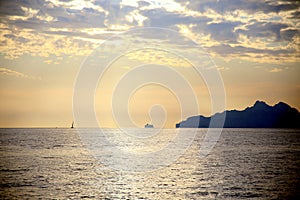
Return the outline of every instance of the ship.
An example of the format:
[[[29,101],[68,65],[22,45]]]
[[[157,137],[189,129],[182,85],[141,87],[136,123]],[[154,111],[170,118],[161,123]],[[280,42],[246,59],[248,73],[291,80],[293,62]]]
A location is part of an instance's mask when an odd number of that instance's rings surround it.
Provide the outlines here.
[[[148,123],[143,127],[146,128],[153,128],[155,127],[151,124],[148,124]]]

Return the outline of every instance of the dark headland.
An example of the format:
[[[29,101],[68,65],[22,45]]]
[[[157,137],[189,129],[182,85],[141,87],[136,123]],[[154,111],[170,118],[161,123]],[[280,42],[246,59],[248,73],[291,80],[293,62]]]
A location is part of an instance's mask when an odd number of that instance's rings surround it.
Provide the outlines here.
[[[280,102],[273,106],[271,106],[262,101],[256,101],[254,105],[245,109],[240,111],[234,110],[225,111],[221,113],[217,113],[209,117],[205,117],[201,115],[197,116],[193,116],[184,121],[182,121],[176,124],[176,128],[202,128],[215,127],[210,125],[211,118],[217,119],[221,119],[225,114],[226,116],[223,128],[300,128],[300,114],[298,110],[292,107],[285,103]]]

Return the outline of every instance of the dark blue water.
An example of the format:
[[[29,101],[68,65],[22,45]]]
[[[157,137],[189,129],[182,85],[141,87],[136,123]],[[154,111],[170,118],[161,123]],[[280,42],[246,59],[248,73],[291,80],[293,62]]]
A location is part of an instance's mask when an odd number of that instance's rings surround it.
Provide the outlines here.
[[[81,198],[92,199],[295,199],[300,196],[299,188],[300,184],[300,130],[274,129],[224,129],[215,147],[206,158],[202,159],[197,155],[205,130],[199,130],[197,135],[192,145],[180,158],[170,165],[156,171],[139,173],[133,173],[121,171],[115,171],[109,168],[105,167],[105,163],[101,163],[93,157],[81,142],[75,129],[0,129],[1,144],[0,153],[1,186],[0,199],[77,199]],[[177,131],[170,129],[160,136],[162,140]],[[132,142],[127,148],[136,148]],[[135,129],[135,131],[144,131],[144,129]]]

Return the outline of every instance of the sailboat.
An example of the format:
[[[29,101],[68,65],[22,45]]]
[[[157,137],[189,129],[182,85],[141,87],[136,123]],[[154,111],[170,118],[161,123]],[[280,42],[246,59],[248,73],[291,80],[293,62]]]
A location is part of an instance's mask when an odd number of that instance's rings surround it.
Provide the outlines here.
[[[71,127],[69,128],[74,128],[74,122],[73,120]]]

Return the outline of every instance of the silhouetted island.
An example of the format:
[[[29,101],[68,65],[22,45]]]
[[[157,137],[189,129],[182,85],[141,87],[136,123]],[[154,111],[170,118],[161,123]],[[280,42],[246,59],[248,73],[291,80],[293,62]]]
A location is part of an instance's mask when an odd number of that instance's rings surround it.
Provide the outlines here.
[[[300,114],[298,110],[289,106],[288,104],[281,102],[273,106],[271,106],[262,101],[256,101],[252,107],[248,107],[241,111],[234,110],[226,111],[221,113],[217,113],[210,117],[198,116],[194,116],[190,117],[186,120],[176,124],[176,128],[207,128],[210,126],[210,122],[212,118],[217,120],[221,118],[226,114],[225,122],[223,127],[226,128],[300,128]],[[219,122],[216,127],[221,126]]]

